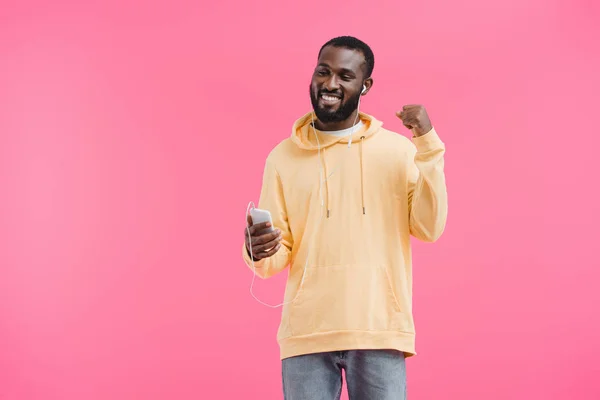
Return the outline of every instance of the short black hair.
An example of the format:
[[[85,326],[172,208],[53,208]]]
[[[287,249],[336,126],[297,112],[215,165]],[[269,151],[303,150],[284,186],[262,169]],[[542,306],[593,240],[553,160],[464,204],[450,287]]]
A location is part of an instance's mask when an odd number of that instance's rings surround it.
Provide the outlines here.
[[[354,37],[350,36],[340,36],[330,40],[323,45],[320,50],[318,55],[320,56],[324,48],[328,46],[339,47],[346,48],[352,50],[357,50],[363,53],[366,63],[366,71],[365,78],[370,78],[374,68],[374,55],[371,49],[367,44],[360,40]]]

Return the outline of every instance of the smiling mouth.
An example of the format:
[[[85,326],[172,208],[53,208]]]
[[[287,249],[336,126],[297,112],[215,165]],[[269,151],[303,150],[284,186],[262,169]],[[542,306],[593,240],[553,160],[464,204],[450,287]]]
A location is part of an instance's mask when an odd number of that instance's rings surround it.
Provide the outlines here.
[[[341,97],[335,95],[327,94],[322,94],[319,96],[322,104],[328,106],[336,105],[337,104],[341,101]]]

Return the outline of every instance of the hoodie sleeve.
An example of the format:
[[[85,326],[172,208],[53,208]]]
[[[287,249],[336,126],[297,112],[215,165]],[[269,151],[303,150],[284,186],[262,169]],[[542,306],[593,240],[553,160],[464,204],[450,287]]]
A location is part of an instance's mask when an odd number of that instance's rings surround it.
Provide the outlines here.
[[[446,226],[448,204],[444,168],[444,162],[445,146],[434,129],[423,135],[412,139],[413,144],[409,159],[408,194],[409,216],[410,234],[425,242],[435,242],[442,234]]]
[[[259,260],[254,262],[254,266],[257,276],[264,279],[272,277],[283,270],[289,265],[291,258],[291,252],[293,241],[288,222],[285,202],[283,194],[283,190],[280,177],[270,157],[268,157],[264,169],[262,185],[259,201],[257,208],[268,210],[271,214],[274,227],[281,230],[282,235],[281,246],[277,252],[270,257]],[[248,267],[253,270],[252,260],[244,243],[242,247],[242,257]]]

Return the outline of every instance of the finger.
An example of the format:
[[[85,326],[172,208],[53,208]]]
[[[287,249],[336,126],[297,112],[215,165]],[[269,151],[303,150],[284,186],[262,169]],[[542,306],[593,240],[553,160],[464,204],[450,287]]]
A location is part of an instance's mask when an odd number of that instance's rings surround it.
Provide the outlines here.
[[[410,118],[414,118],[417,114],[416,114],[415,110],[411,109],[405,109],[405,110],[397,112],[398,117],[402,119],[403,120]]]
[[[259,253],[254,255],[257,258],[265,258],[269,257],[273,255],[280,249],[281,245],[281,243],[279,243],[272,249],[268,251]]]
[[[416,122],[414,117],[409,114],[403,112],[402,115],[401,120],[404,125],[411,125],[415,123]]]
[[[277,229],[272,232],[260,235],[255,235],[251,237],[253,246],[254,245],[260,245],[268,242],[277,238],[281,236],[281,231]]]
[[[281,242],[281,235],[277,235],[276,237],[270,240],[267,240],[261,243],[252,243],[252,247],[257,250],[256,251],[256,252],[260,252],[270,248]]]
[[[277,238],[266,243],[261,245],[253,246],[253,249],[255,253],[260,253],[270,249],[278,245],[281,241],[281,237],[277,237]]]
[[[409,110],[407,111],[403,111],[402,114],[402,120],[406,122],[406,121],[410,122],[414,122],[416,121],[418,117],[418,113],[417,113],[413,110]]]
[[[252,226],[253,222],[252,223],[252,218],[250,214],[248,214],[247,217],[247,224],[248,226]]]
[[[271,223],[269,222],[262,222],[264,223],[260,223],[253,225],[249,228],[251,237],[252,235],[253,237],[256,233],[268,228],[271,227]]]
[[[401,120],[403,124],[409,123],[409,121],[411,118],[410,114],[407,113],[403,111],[404,112],[400,112],[398,116],[400,120]]]
[[[411,117],[410,117],[402,120],[402,121],[404,125],[408,125],[413,126],[418,124],[418,122],[415,118]]]
[[[281,231],[277,229],[273,232],[258,236],[253,236],[252,239],[252,244],[253,246],[257,245],[261,245],[264,244],[281,237]]]

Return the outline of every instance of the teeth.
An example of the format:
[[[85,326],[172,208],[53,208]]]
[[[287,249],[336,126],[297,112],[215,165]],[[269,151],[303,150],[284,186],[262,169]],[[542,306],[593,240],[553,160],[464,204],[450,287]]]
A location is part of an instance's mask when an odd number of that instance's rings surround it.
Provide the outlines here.
[[[339,100],[339,98],[332,96],[323,95],[322,98],[327,101],[335,101]]]

